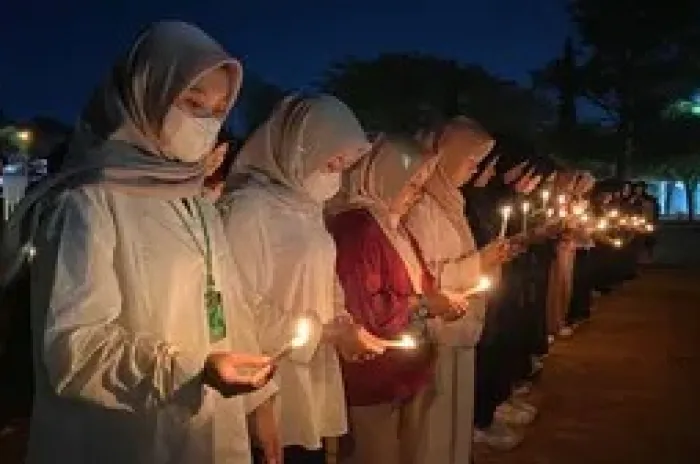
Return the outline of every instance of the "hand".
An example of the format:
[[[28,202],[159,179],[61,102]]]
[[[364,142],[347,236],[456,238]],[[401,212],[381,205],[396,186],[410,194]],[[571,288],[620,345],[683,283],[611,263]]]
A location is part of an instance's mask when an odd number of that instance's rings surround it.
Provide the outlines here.
[[[203,377],[204,383],[218,391],[222,396],[227,397],[248,393],[264,386],[271,378],[274,372],[270,357],[226,352],[214,352],[207,357],[203,371]]]
[[[274,403],[275,397],[271,397],[255,409],[252,417],[253,435],[258,446],[262,449],[264,457],[264,464],[283,464],[283,451],[274,412]]]
[[[483,247],[480,251],[481,265],[485,268],[491,268],[499,264],[506,262],[510,257],[510,252],[511,244],[505,239],[498,238]]]
[[[370,360],[381,354],[385,351],[385,347],[381,340],[370,333],[363,327],[351,320],[343,318],[344,319],[335,319],[330,325],[329,330],[333,332],[332,340],[341,355],[345,360],[354,362]]]
[[[440,292],[431,292],[423,294],[426,303],[428,312],[431,316],[440,318],[446,321],[453,321],[463,316],[464,312],[462,306],[454,303],[452,299]]]
[[[215,147],[212,151],[204,157],[204,161],[205,177],[210,177],[222,164],[229,147],[228,142],[223,142]]]

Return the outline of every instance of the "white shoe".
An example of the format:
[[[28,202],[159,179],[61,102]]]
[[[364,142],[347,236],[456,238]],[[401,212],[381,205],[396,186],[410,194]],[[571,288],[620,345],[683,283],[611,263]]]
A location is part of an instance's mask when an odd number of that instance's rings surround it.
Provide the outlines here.
[[[508,401],[511,405],[517,409],[523,410],[531,414],[536,417],[538,413],[538,408],[535,406],[517,397],[511,397]]]
[[[564,326],[559,332],[559,336],[564,338],[568,338],[574,335],[574,329],[570,326]]]
[[[554,335],[548,335],[548,344],[551,345],[555,342],[555,338]]]
[[[508,401],[506,401],[497,407],[496,411],[494,413],[494,417],[496,420],[508,425],[521,426],[528,425],[534,421],[537,414],[519,407]]]
[[[523,435],[512,429],[506,425],[495,420],[490,427],[486,429],[474,429],[474,443],[482,443],[494,449],[505,451],[511,450],[520,444],[524,438]]]

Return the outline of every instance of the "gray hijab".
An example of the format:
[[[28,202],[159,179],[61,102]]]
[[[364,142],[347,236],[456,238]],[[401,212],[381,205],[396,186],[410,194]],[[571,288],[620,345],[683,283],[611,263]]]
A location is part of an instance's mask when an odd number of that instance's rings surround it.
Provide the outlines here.
[[[221,46],[197,27],[178,21],[166,21],[153,24],[140,34],[125,56],[117,62],[103,83],[93,94],[81,115],[72,136],[68,152],[60,172],[37,185],[21,202],[7,225],[0,255],[0,287],[10,282],[24,261],[25,243],[33,240],[45,205],[61,190],[82,185],[102,185],[134,195],[153,196],[169,200],[200,195],[205,174],[204,163],[185,163],[165,157],[159,135],[164,118],[177,96],[193,84],[204,74],[219,67],[225,67],[230,74],[229,110],[237,96],[241,85],[242,71],[240,63],[228,55]],[[29,230],[23,234],[22,227],[29,219]]]

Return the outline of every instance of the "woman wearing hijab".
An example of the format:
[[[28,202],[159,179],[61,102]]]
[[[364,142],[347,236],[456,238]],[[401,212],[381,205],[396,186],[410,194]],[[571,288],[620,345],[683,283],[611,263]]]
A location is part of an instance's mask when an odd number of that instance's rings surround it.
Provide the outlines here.
[[[474,173],[478,164],[492,148],[495,142],[479,124],[465,117],[458,117],[435,130],[431,130],[422,137],[428,145],[434,145],[441,155],[437,168],[425,185],[426,193],[409,211],[406,221],[407,228],[415,239],[423,259],[439,290],[467,309],[464,315],[453,322],[444,322],[440,319],[431,320],[430,330],[438,345],[434,386],[435,398],[429,410],[427,428],[428,437],[421,462],[452,464],[471,462],[471,449],[473,421],[474,379],[474,349],[479,339],[483,323],[485,305],[483,299],[467,297],[466,291],[478,285],[481,272],[479,254],[465,215],[465,202],[459,189]]]
[[[329,228],[337,244],[337,273],[346,295],[346,308],[355,320],[377,337],[394,340],[414,332],[419,341],[424,340],[426,318],[432,316],[455,320],[462,311],[433,289],[425,264],[421,262],[414,243],[402,221],[410,207],[422,194],[423,186],[435,168],[438,157],[411,138],[387,137],[351,171],[336,202]],[[371,361],[363,363],[343,363],[343,369],[353,445],[350,462],[360,464],[412,464],[418,462],[420,448],[425,442],[425,418],[431,399],[428,388],[433,372],[433,356],[428,344],[419,343],[415,348],[392,349]]]
[[[508,424],[515,421],[504,421],[504,415],[515,419],[521,424],[534,420],[535,410],[528,405],[526,410],[520,402],[505,415],[501,409],[496,415],[497,408],[510,398],[516,373],[521,371],[521,365],[514,365],[512,337],[516,337],[517,325],[522,311],[521,298],[523,289],[521,276],[518,267],[506,262],[515,256],[497,259],[482,259],[482,272],[495,276],[498,283],[493,293],[489,295],[484,327],[476,352],[476,377],[474,415],[475,428],[474,441],[498,449],[510,449],[522,442],[522,435]],[[483,247],[498,238],[501,223],[500,208],[507,203],[513,206],[516,186],[530,170],[528,155],[519,144],[506,137],[500,137],[493,151],[481,164],[477,173],[464,191],[467,205],[466,210],[469,223],[473,230],[478,247]],[[511,220],[511,231],[520,232],[512,226],[517,221]]]
[[[208,153],[212,153],[218,131],[237,96],[241,80],[241,65],[198,28],[179,22],[160,22],[143,32],[92,98],[82,116],[60,172],[26,199],[21,212],[31,220],[30,241],[23,245],[16,227],[11,230],[7,251],[31,249],[31,303],[36,390],[29,446],[28,463],[196,463],[250,463],[250,453],[245,414],[258,410],[255,422],[267,443],[275,443],[267,405],[275,387],[270,383],[260,389],[271,373],[270,359],[259,355],[249,312],[241,299],[217,211],[200,198]],[[16,270],[21,261],[13,261],[4,278]]]
[[[226,192],[220,203],[233,258],[243,278],[245,295],[253,309],[258,337],[263,351],[272,355],[283,351],[285,343],[293,338],[296,324],[302,317],[314,322],[311,339],[279,360],[276,377],[281,390],[275,406],[287,463],[323,463],[322,440],[329,437],[338,437],[348,432],[342,378],[336,347],[348,358],[362,357],[382,351],[381,345],[372,343],[373,337],[347,317],[335,277],[335,245],[324,224],[323,208],[326,201],[338,192],[341,182],[341,173],[368,151],[370,144],[356,117],[345,104],[331,96],[294,96],[285,99],[246,143],[238,155]]]
[[[571,335],[571,329],[566,326],[566,317],[570,303],[573,284],[573,270],[576,251],[576,246],[571,231],[564,230],[556,240],[555,255],[550,270],[547,301],[548,333],[551,341],[557,336],[567,337]],[[557,213],[562,212],[569,213],[572,198],[577,178],[576,171],[562,171],[557,176],[552,197],[557,203]],[[562,196],[565,200],[562,204],[557,200]]]

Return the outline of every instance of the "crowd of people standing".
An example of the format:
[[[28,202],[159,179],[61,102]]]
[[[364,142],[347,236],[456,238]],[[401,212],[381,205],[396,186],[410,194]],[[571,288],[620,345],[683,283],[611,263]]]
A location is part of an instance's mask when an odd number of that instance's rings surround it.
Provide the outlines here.
[[[219,133],[243,83],[242,65],[199,28],[180,22],[159,22],[142,32],[90,98],[56,171],[29,191],[4,231],[1,267],[3,304],[29,326],[26,350],[32,354],[32,417],[27,461],[86,463],[259,463],[445,464],[470,463],[473,443],[508,450],[523,440],[519,430],[534,420],[539,410],[526,400],[555,338],[569,336],[590,317],[593,292],[608,292],[635,275],[638,259],[653,244],[654,204],[642,185],[596,180],[589,173],[568,169],[520,140],[491,132],[465,115],[439,121],[411,134],[383,133],[370,138],[350,107],[331,95],[302,94],[286,97],[239,149],[220,142]]]

